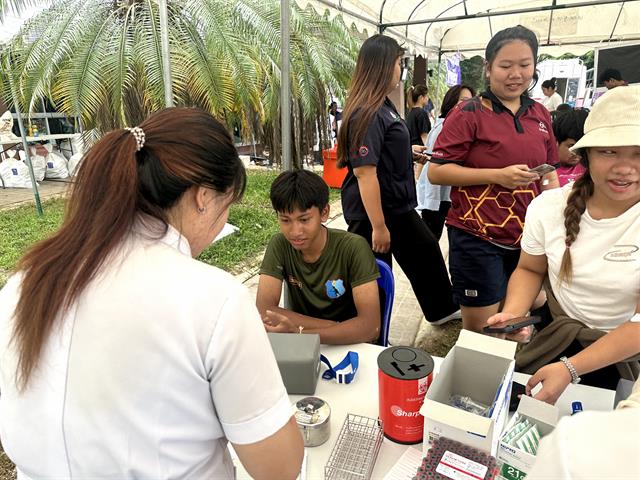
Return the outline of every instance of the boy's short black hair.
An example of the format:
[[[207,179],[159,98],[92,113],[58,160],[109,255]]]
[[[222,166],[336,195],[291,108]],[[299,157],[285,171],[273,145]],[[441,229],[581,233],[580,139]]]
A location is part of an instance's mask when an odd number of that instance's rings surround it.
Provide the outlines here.
[[[577,141],[581,139],[584,134],[584,124],[589,112],[588,110],[582,109],[571,109],[573,110],[564,111],[559,113],[554,120],[553,125],[553,131],[557,142],[560,143],[570,138]]]
[[[270,193],[270,200],[275,211],[279,213],[291,213],[296,210],[305,211],[313,207],[317,207],[321,211],[329,204],[329,188],[322,178],[318,175],[310,171],[304,170],[292,170],[281,173],[272,183]]]
[[[601,73],[599,77],[599,83],[603,83],[608,80],[612,79],[620,81],[622,80],[622,77],[620,71],[616,69],[610,68],[608,68]]]

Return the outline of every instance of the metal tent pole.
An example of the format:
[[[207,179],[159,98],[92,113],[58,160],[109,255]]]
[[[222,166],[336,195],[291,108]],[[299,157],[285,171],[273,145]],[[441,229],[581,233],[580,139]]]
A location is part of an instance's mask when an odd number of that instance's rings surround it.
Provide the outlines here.
[[[10,53],[8,53],[6,57],[6,63],[5,72],[8,77],[13,101],[16,112],[22,143],[25,153],[25,160],[28,167],[30,177],[32,185],[32,190],[34,194],[36,209],[38,216],[43,216],[43,211],[36,180],[32,164],[26,139],[26,134],[23,123],[21,114],[20,107],[13,80],[13,75],[11,71]]]
[[[394,22],[382,23],[379,27],[384,29],[399,26],[408,26],[462,20],[487,17],[492,17],[508,15],[518,15],[527,13],[544,12],[564,9],[604,5],[621,3],[621,0],[593,0],[591,1],[585,1],[568,4],[555,4],[547,6],[530,7],[510,10],[500,10],[490,11],[447,17],[439,17],[400,22]],[[631,2],[640,1],[640,0],[626,0],[627,3]],[[450,6],[447,10],[451,9]]]
[[[281,97],[280,101],[281,113],[282,165],[284,170],[291,170],[292,166],[291,149],[291,131],[290,76],[290,4],[289,0],[281,0],[281,13],[280,18],[281,22]]]
[[[159,6],[160,23],[161,43],[163,70],[163,79],[164,87],[165,107],[171,107],[174,105],[173,100],[170,56],[168,31],[167,8],[167,0],[159,0],[158,4]]]

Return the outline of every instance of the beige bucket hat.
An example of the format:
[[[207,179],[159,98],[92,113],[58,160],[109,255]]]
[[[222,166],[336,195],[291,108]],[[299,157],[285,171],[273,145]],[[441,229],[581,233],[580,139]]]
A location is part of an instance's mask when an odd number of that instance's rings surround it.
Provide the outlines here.
[[[574,151],[585,147],[610,146],[629,146],[640,145],[640,86],[621,86],[610,90],[597,99],[585,122],[584,129],[585,135],[569,150]]]

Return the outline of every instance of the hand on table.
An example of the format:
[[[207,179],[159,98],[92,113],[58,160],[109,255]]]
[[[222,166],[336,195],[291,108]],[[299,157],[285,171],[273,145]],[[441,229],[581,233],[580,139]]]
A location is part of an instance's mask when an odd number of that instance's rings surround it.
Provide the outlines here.
[[[514,165],[500,169],[496,181],[500,185],[509,189],[516,189],[514,188],[525,186],[540,179],[538,174],[529,172],[529,166],[522,164]]]
[[[499,333],[489,334],[498,338],[505,339],[522,343],[527,343],[531,338],[533,331],[533,326],[527,326],[508,333]],[[511,319],[516,318],[516,315],[506,312],[501,312],[490,317],[487,321],[487,325],[498,328],[508,324]]]
[[[286,315],[276,312],[269,310],[268,309],[262,319],[265,328],[268,332],[279,333],[298,333],[298,329],[293,323]]]
[[[549,403],[553,405],[571,382],[571,376],[565,365],[561,362],[557,362],[545,366],[539,369],[529,380],[526,385],[526,394],[530,395],[533,388],[541,382],[542,388],[534,397],[535,399]]]

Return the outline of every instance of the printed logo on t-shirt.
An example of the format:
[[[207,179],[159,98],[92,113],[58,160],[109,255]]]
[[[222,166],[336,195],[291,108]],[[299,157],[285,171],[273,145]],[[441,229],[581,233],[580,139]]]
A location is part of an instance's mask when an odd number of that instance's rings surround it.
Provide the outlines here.
[[[328,280],[325,284],[327,295],[329,298],[334,299],[338,298],[344,294],[346,290],[342,279],[338,279],[334,280]]]
[[[289,275],[287,280],[290,285],[296,286],[301,289],[303,288],[303,285],[301,281],[300,281],[295,277],[291,275]]]
[[[543,122],[539,122],[539,131],[543,133],[548,134],[548,130],[546,126]]]
[[[362,157],[364,157],[368,155],[369,151],[367,147],[365,146],[361,146],[358,151],[359,155]]]
[[[630,262],[634,261],[638,259],[638,255],[634,255],[640,250],[640,247],[635,245],[614,245],[613,249],[605,254],[603,258],[604,260],[614,262]]]

